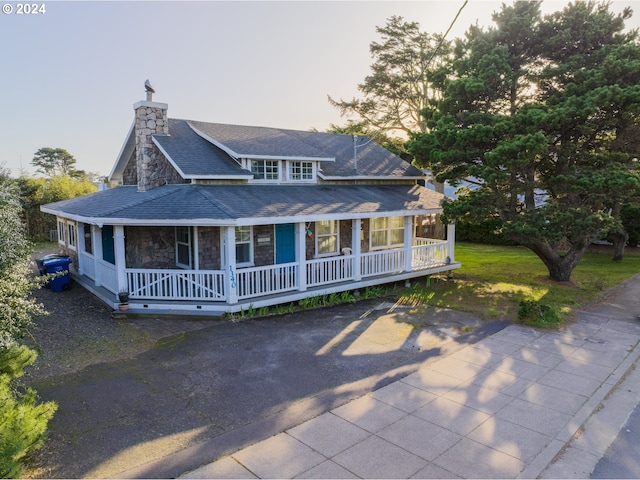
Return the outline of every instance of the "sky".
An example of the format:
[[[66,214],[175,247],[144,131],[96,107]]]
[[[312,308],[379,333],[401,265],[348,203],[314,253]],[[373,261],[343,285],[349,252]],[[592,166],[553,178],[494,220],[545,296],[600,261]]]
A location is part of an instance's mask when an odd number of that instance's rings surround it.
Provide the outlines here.
[[[321,131],[347,122],[326,98],[347,99],[360,96],[357,87],[370,72],[369,43],[381,39],[375,30],[394,15],[419,23],[422,32],[444,33],[465,1],[461,0],[413,1],[176,1],[35,1],[41,14],[18,14],[21,2],[0,0],[0,148],[0,166],[10,169],[12,176],[36,174],[30,160],[41,147],[64,148],[78,160],[75,168],[107,176],[117,158],[133,120],[133,104],[145,98],[144,81],[149,78],[156,91],[152,100],[168,104],[168,117],[211,122]],[[470,24],[491,25],[491,13],[500,9],[501,1],[469,0],[447,38],[462,37]],[[640,0],[614,0],[611,9],[617,12],[630,5],[635,12],[627,27],[640,28]],[[546,0],[543,4],[544,13],[562,9],[567,2]]]

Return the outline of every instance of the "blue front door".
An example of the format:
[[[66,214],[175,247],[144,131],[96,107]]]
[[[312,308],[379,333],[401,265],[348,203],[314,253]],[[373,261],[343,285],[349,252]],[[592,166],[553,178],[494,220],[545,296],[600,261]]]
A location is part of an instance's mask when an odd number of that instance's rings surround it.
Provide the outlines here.
[[[294,224],[278,224],[275,228],[275,242],[276,264],[295,262],[295,231]]]

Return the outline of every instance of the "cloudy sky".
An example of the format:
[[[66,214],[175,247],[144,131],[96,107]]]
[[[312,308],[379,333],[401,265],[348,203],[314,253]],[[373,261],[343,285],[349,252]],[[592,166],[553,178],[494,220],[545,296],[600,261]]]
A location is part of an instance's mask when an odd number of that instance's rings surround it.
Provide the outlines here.
[[[337,99],[358,96],[357,85],[370,72],[369,42],[379,39],[375,30],[394,14],[419,23],[423,32],[445,32],[464,0],[416,1],[230,1],[35,1],[43,13],[18,15],[19,2],[3,0],[0,21],[0,163],[15,175],[35,172],[30,163],[36,150],[42,147],[61,147],[75,156],[78,169],[108,175],[133,120],[133,104],[145,98],[144,82],[148,77],[156,89],[154,100],[169,104],[169,117],[215,122],[300,129],[327,129],[331,123],[342,125],[347,121],[327,101],[327,94]],[[460,37],[471,23],[490,24],[492,13],[500,8],[501,1],[469,0],[449,37]],[[616,0],[611,8],[617,12],[630,5],[637,12],[627,26],[640,27],[640,0]],[[561,9],[567,2],[545,1],[544,12]]]

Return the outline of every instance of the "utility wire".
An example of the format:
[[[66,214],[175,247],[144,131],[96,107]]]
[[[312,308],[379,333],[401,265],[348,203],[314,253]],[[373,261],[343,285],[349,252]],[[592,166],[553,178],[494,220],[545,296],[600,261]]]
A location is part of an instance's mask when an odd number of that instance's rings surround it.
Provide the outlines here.
[[[465,0],[463,4],[458,11],[456,15],[449,26],[447,30],[441,39],[439,43],[429,59],[429,60],[427,64],[428,66],[433,58],[434,58],[445,39],[454,25],[458,19],[463,9],[464,9],[468,2],[468,0]]]

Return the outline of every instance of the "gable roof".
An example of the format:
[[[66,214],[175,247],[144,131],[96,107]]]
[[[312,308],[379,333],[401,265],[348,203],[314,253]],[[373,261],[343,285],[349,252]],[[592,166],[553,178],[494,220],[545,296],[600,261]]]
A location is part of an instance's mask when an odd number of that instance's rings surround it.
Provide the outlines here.
[[[321,162],[319,174],[324,179],[345,178],[423,178],[422,172],[391,152],[366,137],[356,137],[357,160],[354,162],[354,139],[353,135],[263,127],[232,125],[169,118],[169,135],[153,135],[153,140],[174,167],[185,179],[212,178],[252,178],[251,173],[241,168],[237,160],[241,158],[255,159],[312,160]],[[132,127],[109,178],[120,181],[127,163],[130,159],[135,145],[133,128]]]
[[[401,215],[409,210],[416,215],[440,212],[444,196],[418,185],[286,185],[214,185],[181,184],[164,186],[139,193],[136,186],[123,186],[41,206],[42,211],[87,223],[134,225],[242,225],[273,223],[289,223],[327,219],[354,218],[355,213],[361,218]]]

